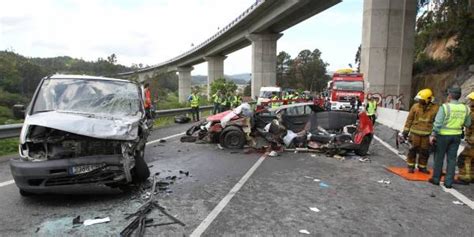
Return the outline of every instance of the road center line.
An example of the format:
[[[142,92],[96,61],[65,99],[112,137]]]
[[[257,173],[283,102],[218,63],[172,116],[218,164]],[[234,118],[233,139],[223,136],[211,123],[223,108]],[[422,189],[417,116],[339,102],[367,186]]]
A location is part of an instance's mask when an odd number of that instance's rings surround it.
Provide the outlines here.
[[[235,185],[229,192],[217,205],[209,214],[191,234],[190,237],[197,237],[201,236],[204,232],[226,206],[234,196],[247,181],[250,177],[266,158],[266,153],[258,159],[258,160],[247,172]]]
[[[146,143],[148,145],[156,143],[163,139],[164,140],[165,140],[177,137],[186,134],[184,133],[185,132],[173,135],[166,137],[151,141]],[[2,187],[10,185],[15,183],[14,180],[10,180],[0,183],[0,187]]]
[[[441,186],[444,191],[451,194],[452,195],[460,201],[467,205],[468,206],[472,209],[474,209],[474,202],[453,188],[451,189],[446,189],[445,187]],[[401,159],[406,160],[406,156],[398,154],[398,150],[397,150],[387,143],[375,135],[374,134],[374,138],[383,145],[391,151],[398,155]]]

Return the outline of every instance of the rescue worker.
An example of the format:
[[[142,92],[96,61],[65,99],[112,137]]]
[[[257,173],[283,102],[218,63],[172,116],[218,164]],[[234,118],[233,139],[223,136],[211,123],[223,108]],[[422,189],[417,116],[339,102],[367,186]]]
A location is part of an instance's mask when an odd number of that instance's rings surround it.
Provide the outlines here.
[[[228,110],[228,98],[225,92],[223,93],[222,94],[220,98],[220,112],[223,112]]]
[[[419,91],[415,98],[416,103],[411,107],[404,127],[403,134],[404,138],[411,143],[407,158],[408,173],[414,173],[415,167],[416,165],[418,167],[418,171],[426,174],[430,174],[427,168],[430,147],[429,140],[429,136],[432,132],[434,120],[439,108],[439,106],[433,103],[434,98],[431,89],[424,89]],[[416,160],[418,154],[418,162]]]
[[[149,87],[149,83],[145,83],[144,86],[145,102],[144,100],[145,115],[148,119],[152,119],[151,109],[152,105],[151,94]]]
[[[371,120],[373,125],[375,125],[376,118],[377,102],[375,98],[376,97],[371,96],[370,95],[369,100],[366,106],[367,115],[369,116]]]
[[[272,110],[274,108],[279,108],[281,106],[281,102],[272,102],[275,101],[281,100],[280,99],[277,93],[275,92],[273,92],[273,96],[271,100],[272,100],[271,105]]]
[[[458,180],[455,181],[456,184],[460,184],[467,185],[470,183],[474,183],[474,126],[474,92],[471,92],[466,98],[468,103],[470,107],[470,117],[471,123],[470,127],[466,128],[465,139],[466,143],[467,143],[464,149],[458,158],[458,163],[459,173]]]
[[[198,121],[200,120],[199,115],[199,109],[200,97],[198,94],[197,90],[194,90],[190,96],[189,98],[190,102],[192,115],[193,119],[193,121]]]
[[[433,175],[429,182],[435,185],[439,185],[445,156],[446,155],[447,164],[445,181],[444,186],[449,189],[452,188],[455,173],[457,153],[461,139],[461,136],[463,132],[463,127],[469,127],[471,124],[471,120],[469,114],[469,107],[463,104],[458,101],[461,96],[461,88],[452,88],[448,90],[448,96],[447,103],[443,104],[437,113],[433,127],[432,135],[430,137],[430,143],[433,145],[436,141],[436,149],[434,159],[434,170]]]
[[[240,104],[239,98],[236,94],[232,94],[230,97],[230,100],[231,108],[235,108],[239,106]]]
[[[220,112],[220,101],[221,93],[222,92],[218,91],[211,96],[211,97],[213,104],[213,114],[216,114]]]

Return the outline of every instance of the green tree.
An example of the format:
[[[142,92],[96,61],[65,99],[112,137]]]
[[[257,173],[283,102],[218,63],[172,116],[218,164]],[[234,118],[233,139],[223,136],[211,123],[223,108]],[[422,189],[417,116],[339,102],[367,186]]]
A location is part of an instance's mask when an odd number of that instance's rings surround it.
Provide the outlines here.
[[[278,85],[282,87],[287,87],[288,85],[288,74],[290,66],[292,62],[291,56],[287,53],[285,51],[281,51],[277,56],[277,76],[276,81],[277,79],[277,85]]]
[[[326,77],[327,70],[326,68],[329,64],[325,62],[321,59],[321,53],[317,48],[312,51],[308,50],[302,50],[294,60],[292,65],[290,69],[290,73],[293,74],[291,84],[293,88],[314,91],[322,91],[327,83],[327,75]]]
[[[227,80],[224,78],[220,78],[215,80],[211,83],[211,94],[213,94],[217,92],[218,91],[220,91],[224,93],[230,92],[234,92],[237,90],[237,86],[233,81]]]
[[[250,80],[244,89],[243,94],[245,96],[251,96],[251,80]]]

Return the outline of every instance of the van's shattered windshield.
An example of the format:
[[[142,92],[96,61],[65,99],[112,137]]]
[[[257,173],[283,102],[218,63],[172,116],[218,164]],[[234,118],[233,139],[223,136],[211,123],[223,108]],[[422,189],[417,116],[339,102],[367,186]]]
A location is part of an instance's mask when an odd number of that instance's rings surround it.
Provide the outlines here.
[[[140,96],[139,89],[135,84],[121,81],[82,79],[46,79],[41,87],[33,107],[33,114],[48,111],[63,111],[93,114],[102,114],[116,116],[116,115],[135,116],[141,114],[140,105]]]

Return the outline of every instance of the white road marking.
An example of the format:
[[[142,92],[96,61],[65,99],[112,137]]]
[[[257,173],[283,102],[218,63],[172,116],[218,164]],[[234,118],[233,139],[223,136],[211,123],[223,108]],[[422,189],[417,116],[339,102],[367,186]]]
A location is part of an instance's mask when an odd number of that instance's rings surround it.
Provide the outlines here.
[[[0,187],[2,187],[10,185],[15,183],[14,180],[11,180],[7,181],[0,183]]]
[[[165,140],[173,138],[184,135],[185,134],[184,132],[182,133],[177,134],[162,138],[147,142],[146,145],[150,145],[156,143],[157,143],[161,140]]]
[[[375,135],[374,134],[374,138],[383,145],[398,156],[402,159],[406,161],[407,159],[405,155],[403,155],[399,154],[399,151]]]
[[[177,137],[186,134],[184,133],[185,132],[173,135],[163,138],[162,138],[145,143],[148,145],[159,142],[159,141],[163,139],[164,140],[165,140]],[[15,183],[14,180],[10,180],[0,183],[0,187],[2,187],[10,185]]]
[[[255,171],[262,163],[265,159],[267,154],[265,154],[259,158],[259,159],[247,172],[235,185],[229,192],[217,205],[209,214],[191,234],[190,237],[197,237],[201,236],[204,232],[226,206],[234,196],[247,181],[250,177]]]
[[[441,184],[442,189],[446,192],[449,193],[455,197],[459,200],[464,203],[472,209],[474,209],[474,202],[459,192],[453,188],[451,189],[447,189],[442,185]],[[406,160],[406,156],[398,154],[398,150],[397,150],[387,143],[378,137],[374,135],[374,138],[383,145],[391,151],[398,155],[401,159]]]

